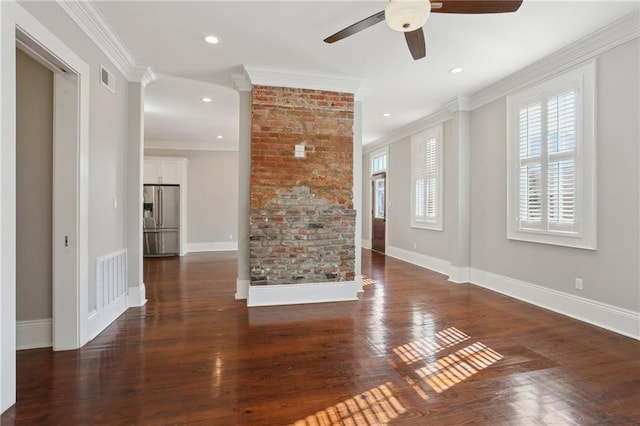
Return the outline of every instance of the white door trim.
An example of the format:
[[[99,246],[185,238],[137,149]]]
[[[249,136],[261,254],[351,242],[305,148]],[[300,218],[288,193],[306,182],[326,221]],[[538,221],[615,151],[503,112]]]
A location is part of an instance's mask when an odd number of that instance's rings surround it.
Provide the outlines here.
[[[64,189],[74,202],[61,207],[76,220],[54,231],[54,263],[56,250],[62,245],[65,261],[72,265],[64,275],[54,281],[54,320],[58,334],[54,329],[54,349],[76,349],[88,341],[88,168],[89,84],[90,68],[82,59],[37,20],[14,1],[1,1],[0,6],[0,130],[1,134],[0,155],[0,361],[0,413],[15,403],[16,397],[16,308],[15,304],[16,284],[15,245],[16,211],[16,156],[15,152],[16,82],[15,67],[16,29],[36,41],[77,76],[74,95],[75,115],[75,125],[70,138],[66,137],[62,141],[54,135],[54,145],[64,143],[73,158],[65,158],[63,164],[54,164],[54,168],[67,167],[75,184]],[[64,248],[64,235],[68,236],[69,246]],[[54,198],[60,199],[58,190],[54,190]],[[71,313],[60,318],[60,312]],[[58,210],[57,215],[66,214]]]

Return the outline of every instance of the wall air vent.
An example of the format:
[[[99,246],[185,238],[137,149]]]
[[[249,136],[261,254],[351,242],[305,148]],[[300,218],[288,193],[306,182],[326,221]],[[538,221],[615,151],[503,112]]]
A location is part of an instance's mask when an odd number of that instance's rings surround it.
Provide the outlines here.
[[[112,92],[115,93],[115,76],[108,70],[103,66],[101,64],[100,71],[100,79],[102,84]]]

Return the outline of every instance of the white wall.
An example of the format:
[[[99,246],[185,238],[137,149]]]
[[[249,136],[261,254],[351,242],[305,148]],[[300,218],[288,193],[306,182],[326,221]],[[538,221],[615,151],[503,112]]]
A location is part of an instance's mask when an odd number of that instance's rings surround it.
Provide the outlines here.
[[[145,156],[156,156],[183,157],[188,159],[187,214],[187,251],[216,250],[233,250],[237,249],[238,209],[238,151],[162,150],[158,149],[145,149]]]

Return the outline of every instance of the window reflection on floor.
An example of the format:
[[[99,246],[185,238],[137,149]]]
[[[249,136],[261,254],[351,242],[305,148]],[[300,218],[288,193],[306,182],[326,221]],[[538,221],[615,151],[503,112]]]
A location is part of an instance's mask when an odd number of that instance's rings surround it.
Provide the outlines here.
[[[302,420],[295,422],[293,426],[321,426],[338,425],[370,426],[386,424],[399,416],[406,411],[394,395],[391,383],[387,383],[373,388],[319,412]]]
[[[469,339],[469,336],[454,327],[450,327],[435,334],[433,338],[423,338],[394,348],[393,351],[405,364],[410,365],[418,361],[426,358],[445,349],[449,348]]]
[[[431,338],[422,338],[399,346],[391,350],[397,359],[391,361],[409,386],[424,401],[429,400],[429,394],[440,394],[503,359],[504,356],[481,342],[476,342],[434,360],[434,356],[438,353],[461,344],[471,337],[453,326],[435,333]],[[393,383],[387,382],[296,422],[293,426],[353,425],[355,426],[384,425],[408,411],[393,391]]]
[[[477,342],[450,355],[440,358],[436,361],[416,370],[415,373],[419,379],[410,381],[411,386],[419,385],[424,392],[425,388],[421,384],[426,384],[435,392],[440,393],[469,378],[498,361],[504,358],[501,354],[479,342]],[[422,397],[423,392],[419,392]]]

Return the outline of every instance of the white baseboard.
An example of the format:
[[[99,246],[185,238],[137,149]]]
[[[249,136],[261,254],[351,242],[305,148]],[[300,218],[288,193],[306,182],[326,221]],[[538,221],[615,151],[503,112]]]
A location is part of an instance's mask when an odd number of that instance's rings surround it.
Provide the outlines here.
[[[362,239],[361,242],[361,247],[365,249],[371,249],[371,241],[369,240]]]
[[[44,319],[40,320],[34,320],[16,321],[16,349],[21,350],[39,348],[52,347],[53,343],[53,324],[52,319]]]
[[[356,275],[355,277],[355,281],[357,289],[357,293],[361,293],[364,291],[363,286],[363,276],[361,275]]]
[[[88,323],[89,337],[89,341],[93,340],[98,335],[127,310],[128,296],[124,294],[113,302],[101,312],[99,313],[95,310],[89,313]]]
[[[391,246],[388,245],[386,255],[417,265],[449,276],[451,273],[451,265],[449,261],[433,257],[407,250]]]
[[[247,302],[247,307],[283,305],[317,303],[346,301],[351,301],[358,300],[358,284],[354,281],[347,282],[306,283],[298,284],[268,285],[259,285],[249,286]]]
[[[387,255],[449,276],[449,280],[456,283],[468,282],[509,296],[517,299],[561,314],[635,339],[640,340],[640,313],[620,308],[555,290],[545,287],[473,268],[452,266],[450,262],[391,246],[387,250]]]
[[[199,252],[222,251],[238,251],[238,243],[233,241],[227,242],[215,242],[187,243],[187,252]]]
[[[635,339],[640,340],[640,313],[620,308],[544,287],[477,269],[471,267],[470,276],[470,282],[477,285],[553,311]]]
[[[128,287],[127,302],[128,307],[140,307],[145,305],[147,300],[146,297],[146,288],[144,283],[140,283],[140,286],[136,287]]]
[[[247,299],[248,297],[250,282],[250,280],[245,280],[237,279],[236,284],[236,290],[235,299],[238,300],[243,299]]]

